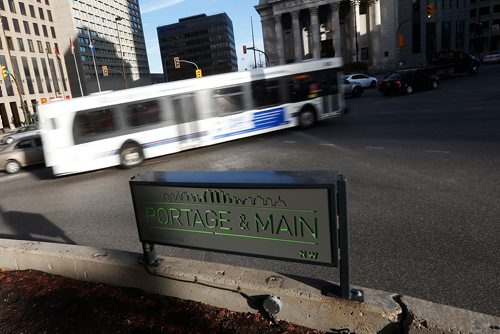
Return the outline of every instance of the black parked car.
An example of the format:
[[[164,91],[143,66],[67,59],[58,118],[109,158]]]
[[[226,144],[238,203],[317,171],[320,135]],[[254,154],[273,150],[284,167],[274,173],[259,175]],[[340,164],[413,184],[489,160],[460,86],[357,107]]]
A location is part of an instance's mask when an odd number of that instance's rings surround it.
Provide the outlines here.
[[[391,74],[383,80],[379,81],[379,89],[384,95],[397,94],[410,94],[415,91],[429,89],[436,89],[439,85],[439,81],[438,77],[426,73],[420,70],[406,70],[404,71],[399,71]]]

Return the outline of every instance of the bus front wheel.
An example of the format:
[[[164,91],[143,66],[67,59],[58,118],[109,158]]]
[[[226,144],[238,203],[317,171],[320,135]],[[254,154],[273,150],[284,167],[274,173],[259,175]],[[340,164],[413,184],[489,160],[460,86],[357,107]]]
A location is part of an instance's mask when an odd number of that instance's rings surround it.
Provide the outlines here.
[[[316,115],[314,109],[311,107],[306,107],[300,112],[299,117],[299,127],[303,129],[312,127],[315,124],[316,120]]]
[[[120,161],[121,167],[126,168],[131,168],[141,164],[144,159],[143,151],[141,147],[138,143],[134,142],[127,142],[120,148]]]

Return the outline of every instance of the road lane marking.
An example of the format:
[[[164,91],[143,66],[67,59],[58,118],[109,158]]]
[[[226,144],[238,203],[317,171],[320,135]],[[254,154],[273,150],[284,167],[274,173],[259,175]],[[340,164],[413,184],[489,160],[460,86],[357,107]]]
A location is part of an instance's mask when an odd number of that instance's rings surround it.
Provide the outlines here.
[[[384,147],[371,146],[367,146],[364,148],[369,149],[380,150],[384,150]]]
[[[449,154],[450,152],[451,151],[435,150],[426,150],[427,153],[436,153],[445,154]]]
[[[485,108],[483,107],[466,107],[468,108],[464,108],[464,110],[482,110]]]
[[[283,141],[283,142],[289,144],[293,144],[297,142],[295,141]]]
[[[318,145],[322,146],[335,147],[336,145],[332,143],[321,143]]]

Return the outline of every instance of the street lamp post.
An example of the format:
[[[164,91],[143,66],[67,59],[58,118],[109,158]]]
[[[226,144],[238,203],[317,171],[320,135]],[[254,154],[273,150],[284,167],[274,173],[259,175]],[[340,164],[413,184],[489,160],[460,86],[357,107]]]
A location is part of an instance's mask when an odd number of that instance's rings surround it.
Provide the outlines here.
[[[122,48],[120,36],[119,31],[118,21],[121,21],[123,17],[117,16],[116,15],[115,20],[117,33],[118,41],[119,41],[120,55],[122,71],[122,74],[124,82],[124,87],[128,89],[128,85],[127,80],[125,74],[125,66],[123,58]]]

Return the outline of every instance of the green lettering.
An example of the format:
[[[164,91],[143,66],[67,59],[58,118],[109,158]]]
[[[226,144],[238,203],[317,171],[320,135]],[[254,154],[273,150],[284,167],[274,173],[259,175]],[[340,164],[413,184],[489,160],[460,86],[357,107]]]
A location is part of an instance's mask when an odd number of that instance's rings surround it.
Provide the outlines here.
[[[281,232],[288,232],[292,237],[293,235],[290,230],[290,228],[287,221],[285,216],[283,215],[282,215],[278,226],[276,230],[276,234],[278,234]],[[284,228],[283,226],[284,224]]]
[[[181,213],[178,209],[174,208],[169,208],[171,218],[171,222],[173,225],[175,219],[179,225],[179,226],[183,226],[181,221],[179,219],[180,215],[181,217]],[[173,213],[175,210],[176,214]]]
[[[318,233],[317,218],[314,218],[314,228],[311,227],[303,217],[299,217],[299,221],[301,228],[301,236],[304,237],[304,225],[309,232],[310,232],[313,237],[317,239],[318,237]]]
[[[259,232],[259,226],[265,230],[267,230],[269,227],[270,224],[271,234],[273,231],[273,217],[271,214],[267,219],[267,221],[265,225],[263,224],[259,214],[256,213],[255,215],[256,225],[256,231]]]
[[[155,217],[155,210],[154,208],[146,207],[146,220],[149,225],[150,221],[150,217],[151,218]]]
[[[198,210],[195,210],[194,217],[193,227],[197,224],[201,224],[202,227],[206,227],[204,222]]]
[[[187,226],[192,226],[190,225],[190,221],[189,212],[192,210],[190,209],[180,209],[181,214],[181,216],[184,211],[186,218],[186,222]]]
[[[159,223],[164,224],[168,224],[169,222],[168,217],[168,213],[166,209],[164,208],[158,208],[157,211],[157,218]],[[163,212],[165,220],[162,220],[162,218],[161,213]]]
[[[224,226],[223,224],[230,221],[227,218],[223,217],[223,214],[230,214],[230,212],[228,211],[219,211],[219,217],[220,229],[225,230],[232,230],[232,228]]]
[[[206,210],[205,213],[205,222],[208,228],[213,228],[217,227],[218,223],[218,221],[216,218],[216,214],[214,211],[210,210]],[[212,218],[209,218],[209,215],[212,215]],[[209,224],[212,223],[213,223],[213,225]]]

